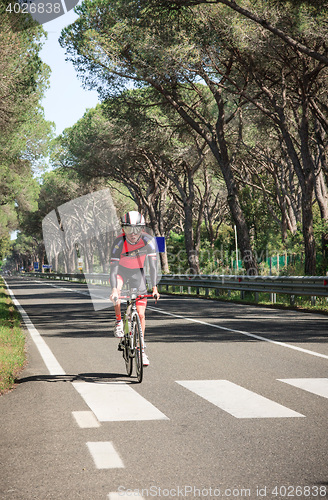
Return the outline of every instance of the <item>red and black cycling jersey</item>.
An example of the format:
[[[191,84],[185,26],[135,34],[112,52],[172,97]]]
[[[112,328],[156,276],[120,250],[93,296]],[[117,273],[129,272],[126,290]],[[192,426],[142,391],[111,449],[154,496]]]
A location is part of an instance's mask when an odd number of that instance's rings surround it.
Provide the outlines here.
[[[117,276],[119,266],[133,273],[138,269],[143,270],[146,258],[148,258],[150,276],[152,285],[154,287],[157,283],[157,247],[155,238],[148,234],[149,233],[142,232],[138,241],[134,244],[129,243],[124,233],[120,234],[114,241],[111,254],[110,273],[110,283],[113,289],[117,287]]]

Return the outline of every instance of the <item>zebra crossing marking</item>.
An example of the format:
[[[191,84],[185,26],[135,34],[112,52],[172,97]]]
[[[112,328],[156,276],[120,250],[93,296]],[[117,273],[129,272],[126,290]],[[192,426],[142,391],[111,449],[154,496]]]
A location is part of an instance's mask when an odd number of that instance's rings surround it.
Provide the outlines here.
[[[164,420],[170,419],[148,401],[124,382],[95,383],[87,382],[74,382],[72,384],[79,393],[100,422],[115,421]]]
[[[328,399],[328,378],[298,378],[296,379],[276,379],[280,381],[314,394],[321,396]]]
[[[227,380],[190,380],[186,381],[177,381],[177,383],[191,391],[237,418],[276,418],[305,417],[305,416],[275,402]]]

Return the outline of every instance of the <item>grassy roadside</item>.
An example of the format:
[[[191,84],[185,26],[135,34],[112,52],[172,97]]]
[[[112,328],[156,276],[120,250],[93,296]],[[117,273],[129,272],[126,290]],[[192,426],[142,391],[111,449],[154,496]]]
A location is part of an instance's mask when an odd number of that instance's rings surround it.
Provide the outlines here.
[[[13,388],[17,376],[22,369],[24,365],[26,357],[25,352],[25,336],[21,327],[21,319],[11,300],[6,291],[4,283],[0,276],[0,396]]]

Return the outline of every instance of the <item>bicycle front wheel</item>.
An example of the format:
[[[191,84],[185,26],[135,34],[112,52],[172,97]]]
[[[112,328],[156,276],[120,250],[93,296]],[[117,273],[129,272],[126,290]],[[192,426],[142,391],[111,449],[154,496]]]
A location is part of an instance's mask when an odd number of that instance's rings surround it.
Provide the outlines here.
[[[136,374],[138,382],[141,383],[143,378],[143,370],[142,347],[142,331],[139,316],[136,312],[132,318],[132,328],[134,343],[135,355],[134,359],[135,359]]]
[[[131,353],[129,337],[126,335],[125,334],[124,343],[124,347],[123,356],[125,361],[126,371],[128,376],[130,376],[132,375],[133,367],[133,359],[130,354]]]

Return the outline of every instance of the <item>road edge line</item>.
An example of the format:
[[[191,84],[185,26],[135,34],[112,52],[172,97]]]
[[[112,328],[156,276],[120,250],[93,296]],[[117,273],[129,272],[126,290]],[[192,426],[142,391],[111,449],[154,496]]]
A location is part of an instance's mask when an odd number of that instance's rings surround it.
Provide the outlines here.
[[[54,355],[51,350],[42,337],[30,319],[28,315],[17,299],[12,291],[9,287],[7,282],[4,279],[5,284],[14,304],[18,310],[21,315],[26,327],[29,332],[31,337],[41,356],[43,361],[48,369],[50,375],[66,375],[66,373],[61,366]]]

